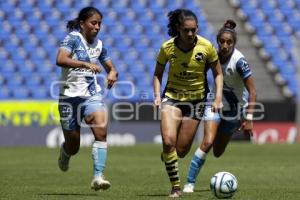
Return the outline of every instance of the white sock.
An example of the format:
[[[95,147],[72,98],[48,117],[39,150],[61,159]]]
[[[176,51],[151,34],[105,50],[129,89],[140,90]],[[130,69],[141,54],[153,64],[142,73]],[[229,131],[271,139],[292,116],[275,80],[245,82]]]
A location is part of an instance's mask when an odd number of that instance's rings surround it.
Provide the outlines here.
[[[196,149],[198,150],[196,150],[194,155],[201,159],[205,160],[206,156],[206,153],[199,148]]]

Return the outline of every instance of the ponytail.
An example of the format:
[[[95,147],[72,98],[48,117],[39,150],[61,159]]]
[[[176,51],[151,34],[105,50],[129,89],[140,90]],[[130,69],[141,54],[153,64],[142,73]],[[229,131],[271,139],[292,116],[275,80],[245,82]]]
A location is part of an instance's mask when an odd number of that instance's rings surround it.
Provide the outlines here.
[[[217,41],[218,41],[220,36],[221,36],[222,33],[227,32],[231,34],[233,38],[235,44],[237,41],[237,35],[235,29],[236,25],[235,21],[234,21],[230,19],[228,19],[223,25],[223,26],[219,31],[217,35]]]
[[[78,18],[74,18],[76,19],[70,20],[67,22],[67,26],[66,26],[69,32],[73,31],[74,30],[78,30],[79,28],[79,23]]]

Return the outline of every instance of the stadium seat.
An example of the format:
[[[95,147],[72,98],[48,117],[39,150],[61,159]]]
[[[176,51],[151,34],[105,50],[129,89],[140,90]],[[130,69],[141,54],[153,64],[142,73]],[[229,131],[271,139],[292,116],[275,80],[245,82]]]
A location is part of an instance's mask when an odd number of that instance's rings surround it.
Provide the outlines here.
[[[9,86],[2,86],[0,92],[0,100],[6,100],[12,98],[11,93]]]
[[[38,87],[43,86],[43,77],[38,73],[27,73],[25,74],[24,72],[25,81],[24,79],[24,84],[29,87]]]
[[[50,99],[50,88],[43,86],[28,86],[30,92],[31,98],[39,100],[44,99]]]
[[[10,86],[10,89],[12,94],[12,98],[19,100],[29,99],[30,97],[30,89],[29,91],[28,87],[22,86],[13,86],[15,87]]]
[[[0,74],[0,85],[2,85],[6,84],[6,77],[4,75]]]

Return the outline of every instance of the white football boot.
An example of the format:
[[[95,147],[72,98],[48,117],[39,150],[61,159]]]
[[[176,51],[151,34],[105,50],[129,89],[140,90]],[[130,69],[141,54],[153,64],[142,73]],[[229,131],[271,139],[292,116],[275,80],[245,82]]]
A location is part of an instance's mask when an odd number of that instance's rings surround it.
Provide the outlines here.
[[[194,191],[194,184],[192,183],[188,183],[184,185],[184,187],[183,192],[186,193],[193,193]]]
[[[100,176],[94,177],[91,183],[91,189],[95,190],[96,191],[101,189],[102,190],[107,190],[111,185],[109,181],[105,180],[104,176],[102,175]]]

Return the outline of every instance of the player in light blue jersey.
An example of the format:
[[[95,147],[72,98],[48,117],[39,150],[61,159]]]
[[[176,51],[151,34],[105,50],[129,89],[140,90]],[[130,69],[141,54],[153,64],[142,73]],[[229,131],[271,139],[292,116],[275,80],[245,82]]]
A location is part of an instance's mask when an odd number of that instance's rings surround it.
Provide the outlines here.
[[[96,36],[100,30],[103,16],[99,10],[93,7],[87,7],[82,9],[76,19],[68,21],[67,26],[69,33],[62,42],[58,51],[56,61],[57,65],[62,67],[60,94],[59,105],[60,120],[64,135],[65,140],[60,149],[60,153],[58,161],[59,167],[62,171],[68,171],[69,165],[70,157],[78,152],[80,147],[80,129],[83,118],[88,126],[89,125],[95,138],[92,148],[93,168],[93,178],[91,184],[91,188],[95,190],[110,188],[110,183],[104,178],[103,173],[105,166],[107,154],[107,141],[106,143],[108,116],[107,109],[100,93],[101,88],[96,79],[96,74],[101,72],[100,64],[104,67],[107,73],[107,88],[111,88],[117,79],[117,72],[101,41]]]
[[[252,124],[254,106],[256,99],[256,91],[252,74],[250,67],[242,53],[235,48],[237,37],[235,30],[236,24],[233,20],[227,20],[223,26],[219,31],[217,36],[218,50],[218,54],[222,67],[224,77],[223,92],[223,108],[220,114],[211,111],[211,106],[206,106],[204,117],[204,134],[203,141],[197,149],[191,161],[187,178],[187,183],[185,184],[183,192],[189,193],[194,191],[194,185],[196,181],[196,178],[204,164],[206,155],[212,147],[213,151],[215,157],[219,157],[224,153],[225,149],[231,138],[232,134],[239,130],[243,130],[247,134],[252,135],[253,122]],[[213,100],[214,88],[208,96],[208,102]]]

